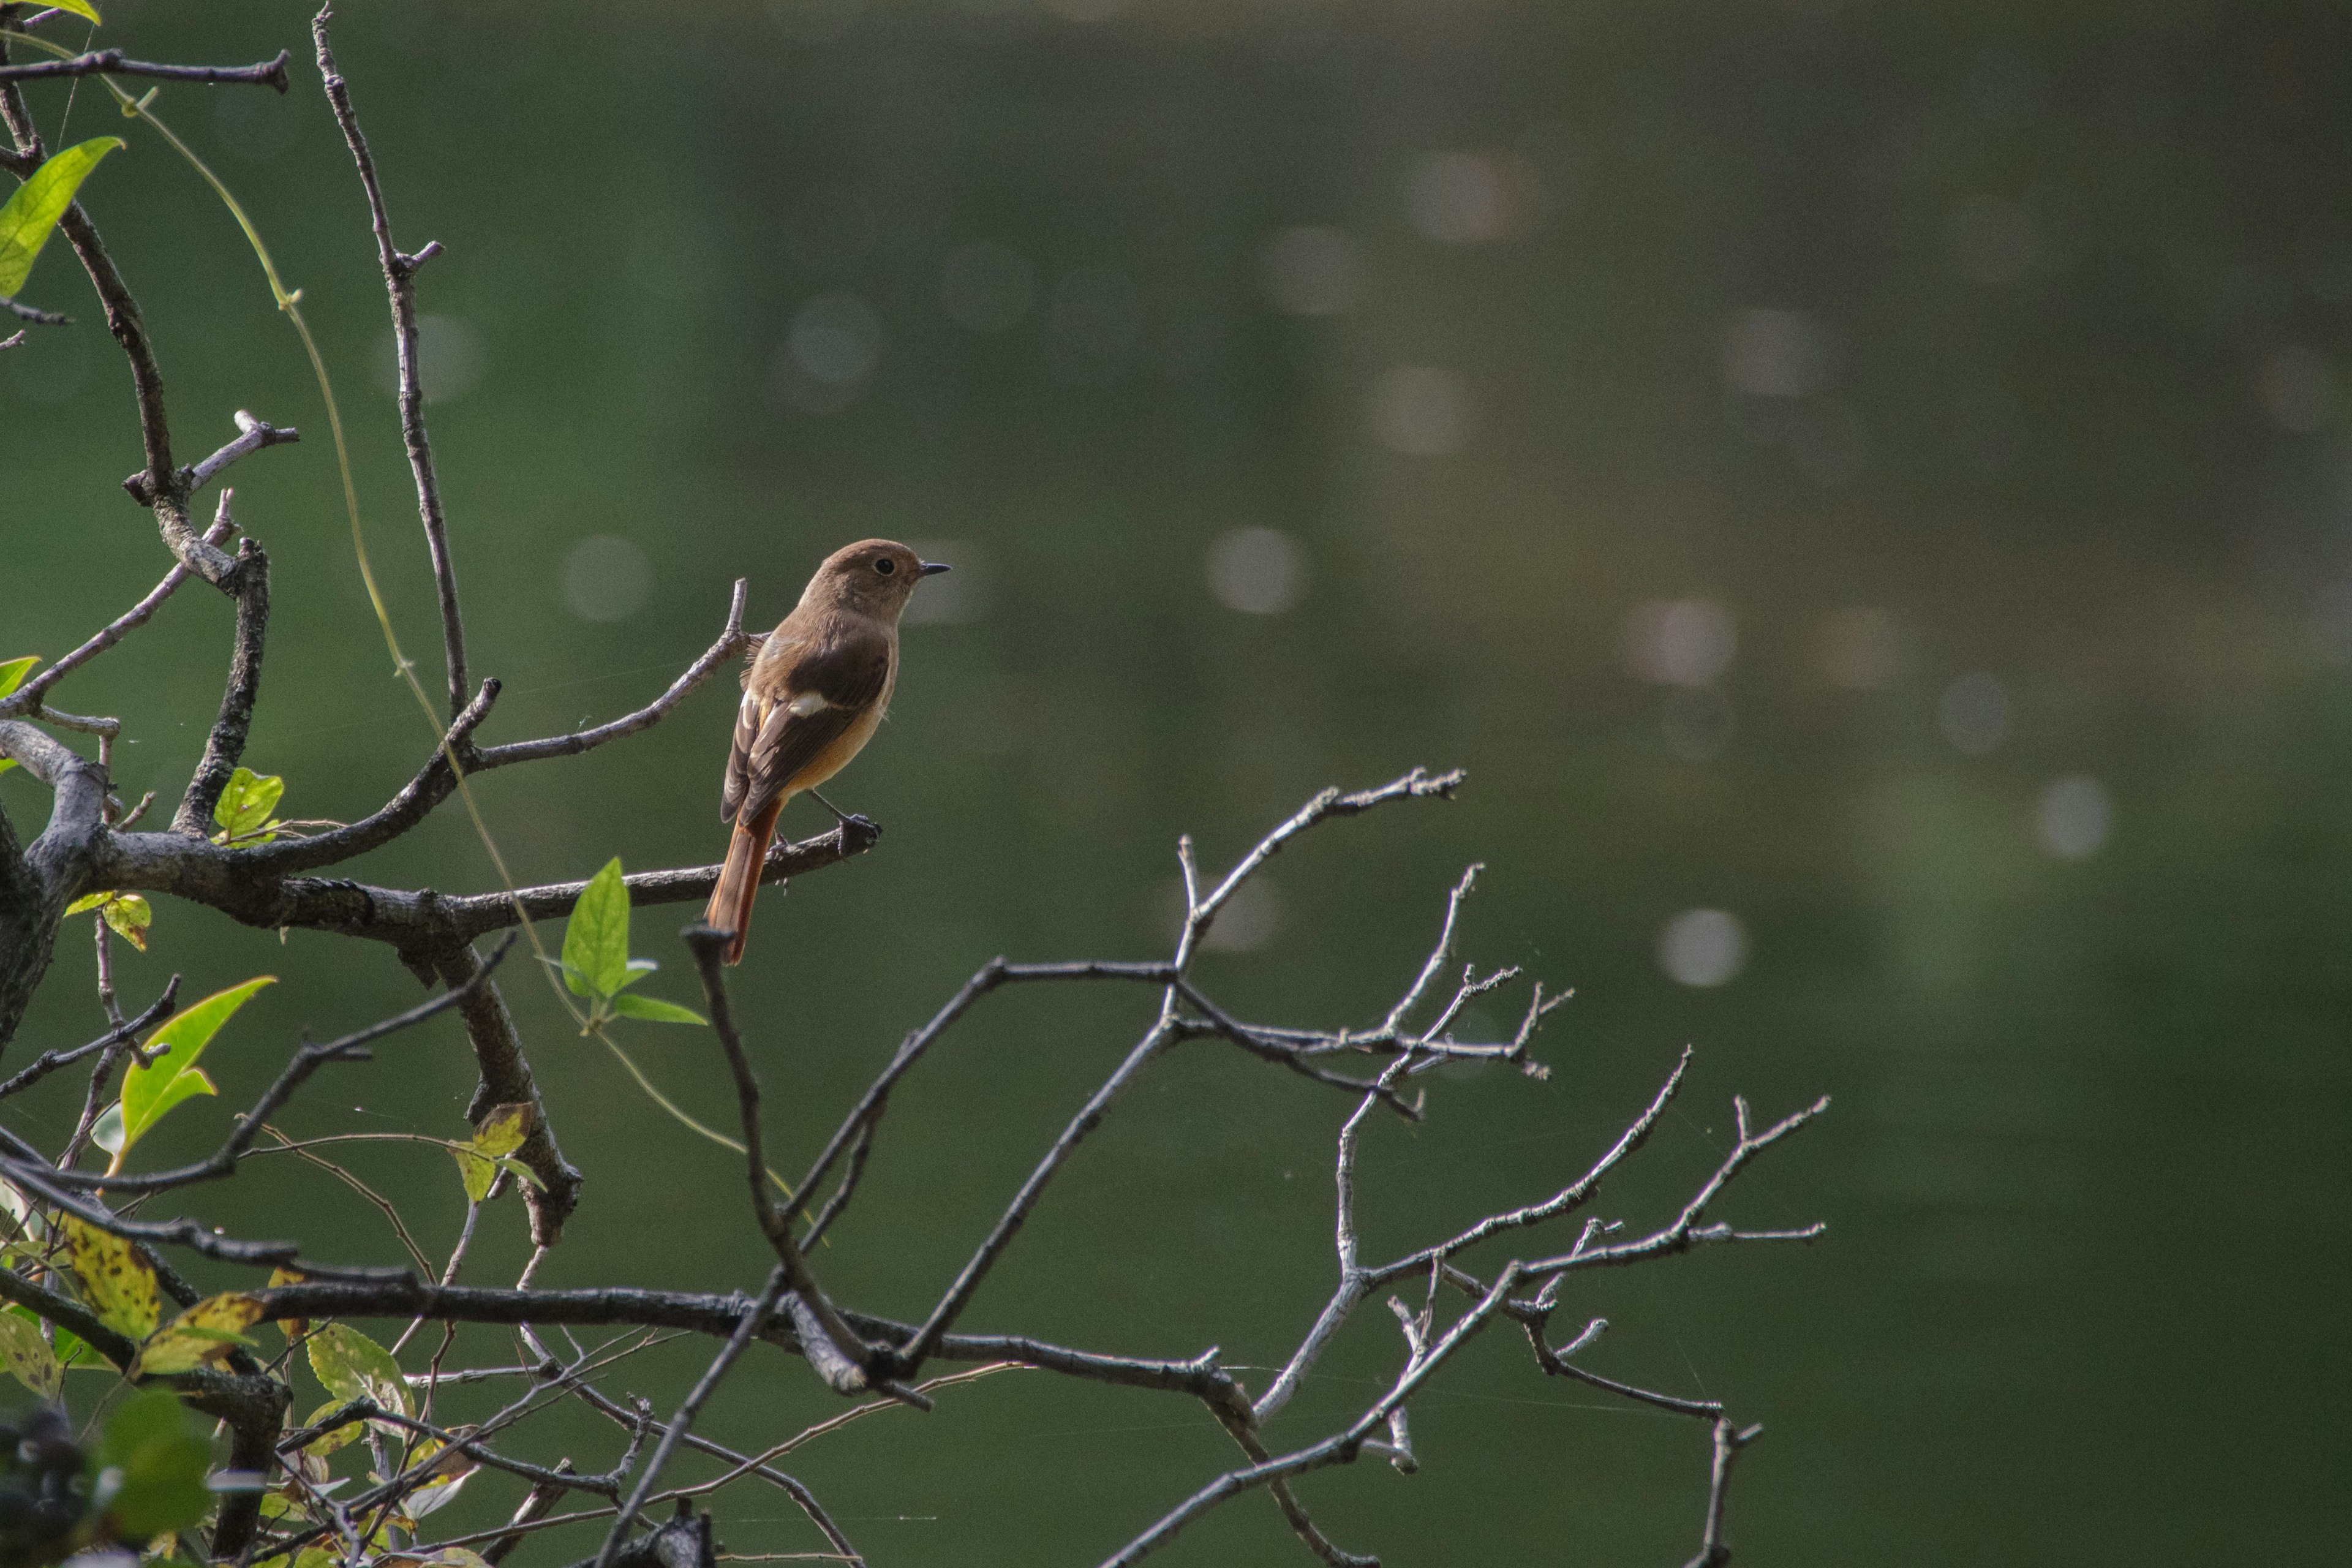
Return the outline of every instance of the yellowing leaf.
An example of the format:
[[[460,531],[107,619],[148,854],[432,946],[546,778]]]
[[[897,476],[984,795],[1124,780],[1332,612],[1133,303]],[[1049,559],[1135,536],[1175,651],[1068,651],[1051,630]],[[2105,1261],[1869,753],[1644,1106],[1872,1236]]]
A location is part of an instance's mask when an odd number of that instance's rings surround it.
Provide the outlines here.
[[[366,1429],[364,1420],[355,1418],[321,1434],[303,1447],[303,1452],[314,1458],[324,1458],[353,1441]],[[304,1429],[316,1426],[348,1401],[339,1398],[331,1398],[313,1412],[303,1423]]]
[[[14,296],[22,288],[34,263],[63,213],[70,205],[80,184],[106,154],[127,144],[120,138],[104,137],[89,140],[55,153],[0,206],[0,297]]]
[[[0,662],[0,697],[5,697],[14,692],[22,680],[40,660],[39,656],[26,656]]]
[[[36,1322],[12,1313],[0,1313],[0,1359],[4,1359],[11,1374],[47,1403],[58,1403],[62,1387],[64,1369]]]
[[[201,1365],[220,1363],[233,1348],[248,1342],[242,1332],[259,1320],[265,1310],[257,1297],[246,1293],[226,1293],[198,1301],[152,1335],[142,1348],[129,1373],[133,1377],[188,1372]]]
[[[308,1278],[299,1272],[281,1266],[274,1268],[268,1282],[271,1289],[305,1282]],[[282,1319],[278,1321],[278,1326],[290,1342],[308,1330],[307,1319]]]
[[[152,920],[152,907],[144,898],[135,893],[121,893],[107,901],[100,910],[109,928],[130,942],[141,952],[146,952],[146,931]]]
[[[85,17],[95,25],[102,25],[102,19],[96,8],[86,0],[48,0],[48,4],[56,8]]]
[[[151,1052],[161,1048],[149,1066],[132,1068],[125,1076],[121,1098],[124,1152],[174,1107],[193,1096],[216,1094],[213,1082],[194,1066],[212,1038],[233,1014],[259,989],[274,982],[275,976],[262,976],[201,1000],[164,1023],[148,1041]]]
[[[396,1362],[373,1340],[344,1324],[330,1324],[310,1337],[307,1347],[312,1369],[328,1391],[343,1401],[368,1399],[382,1408],[405,1415],[410,1413],[407,1389]]]
[[[452,1148],[469,1202],[478,1204],[485,1200],[500,1167],[513,1163],[504,1158],[523,1143],[531,1130],[533,1109],[528,1101],[494,1107],[477,1126],[476,1135],[465,1147]]]
[[[68,1244],[68,1259],[85,1300],[103,1323],[132,1339],[143,1339],[154,1331],[160,1317],[160,1301],[154,1271],[129,1240],[96,1227],[69,1214],[58,1218]]]

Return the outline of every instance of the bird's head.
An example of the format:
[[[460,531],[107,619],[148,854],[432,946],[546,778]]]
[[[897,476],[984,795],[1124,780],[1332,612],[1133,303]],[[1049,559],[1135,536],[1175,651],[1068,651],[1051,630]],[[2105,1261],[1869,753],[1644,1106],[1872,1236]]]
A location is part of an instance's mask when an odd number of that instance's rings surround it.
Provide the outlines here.
[[[947,563],[923,562],[906,544],[874,538],[846,546],[828,557],[811,582],[803,601],[833,605],[895,622],[903,611],[919,582],[925,576],[949,570]]]

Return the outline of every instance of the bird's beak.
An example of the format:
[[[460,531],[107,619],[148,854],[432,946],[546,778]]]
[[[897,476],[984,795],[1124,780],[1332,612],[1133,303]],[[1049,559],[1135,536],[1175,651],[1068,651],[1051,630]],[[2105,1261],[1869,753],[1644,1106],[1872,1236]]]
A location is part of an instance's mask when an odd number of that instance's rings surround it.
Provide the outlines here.
[[[927,576],[947,572],[951,569],[948,563],[940,563],[919,562],[919,575]]]

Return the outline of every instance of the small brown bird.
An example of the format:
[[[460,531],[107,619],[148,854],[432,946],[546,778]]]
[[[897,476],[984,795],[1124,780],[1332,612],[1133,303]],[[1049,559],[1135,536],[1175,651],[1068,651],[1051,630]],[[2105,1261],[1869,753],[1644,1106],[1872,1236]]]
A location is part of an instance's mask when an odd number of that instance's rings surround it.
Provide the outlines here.
[[[809,583],[796,606],[767,638],[742,678],[744,691],[726,771],[720,817],[735,824],[726,861],[705,916],[707,925],[732,933],[724,961],[740,963],[763,864],[782,807],[791,795],[821,786],[857,754],[886,715],[898,673],[898,621],[919,579],[950,569],[943,563],[923,562],[905,545],[878,538],[845,546],[826,559]]]

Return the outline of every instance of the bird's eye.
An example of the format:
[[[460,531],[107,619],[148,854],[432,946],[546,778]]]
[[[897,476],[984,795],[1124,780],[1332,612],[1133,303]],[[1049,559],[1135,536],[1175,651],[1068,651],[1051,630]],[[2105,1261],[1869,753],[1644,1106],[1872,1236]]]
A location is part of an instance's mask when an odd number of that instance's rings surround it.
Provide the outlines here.
[[[891,558],[884,557],[876,560],[874,563],[875,570],[879,574],[886,575],[891,574],[895,570],[895,563]]]

